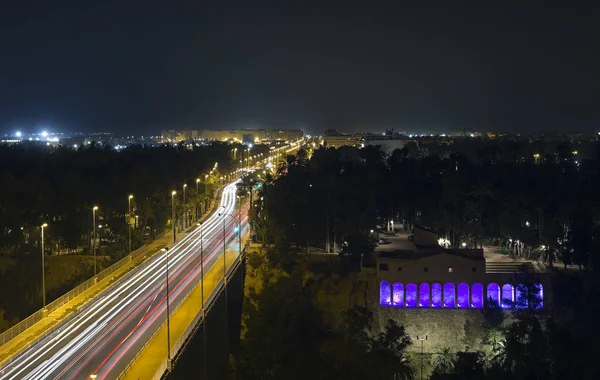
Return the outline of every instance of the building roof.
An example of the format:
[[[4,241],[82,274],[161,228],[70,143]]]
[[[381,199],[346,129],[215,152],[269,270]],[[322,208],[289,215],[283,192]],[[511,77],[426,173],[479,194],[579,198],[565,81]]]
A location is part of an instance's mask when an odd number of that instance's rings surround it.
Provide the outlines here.
[[[482,249],[445,249],[440,247],[435,249],[419,249],[418,251],[410,250],[404,250],[384,251],[380,253],[379,258],[404,259],[418,259],[437,256],[443,254],[465,258],[477,261],[485,261]]]

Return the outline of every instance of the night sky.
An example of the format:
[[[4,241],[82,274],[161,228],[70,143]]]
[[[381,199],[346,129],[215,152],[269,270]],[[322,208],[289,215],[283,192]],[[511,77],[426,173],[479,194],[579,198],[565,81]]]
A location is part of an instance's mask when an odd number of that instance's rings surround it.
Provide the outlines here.
[[[541,2],[521,1],[525,6],[512,6],[507,2],[438,2],[468,5],[409,5],[400,2],[311,3],[239,1],[210,1],[118,2],[92,5],[95,1],[64,2],[23,0],[4,3],[0,12],[0,131],[29,130],[45,126],[58,131],[104,131],[146,133],[168,128],[296,127],[313,134],[332,127],[345,131],[394,129],[415,131],[424,130],[446,131],[455,128],[510,131],[593,130],[600,128],[600,7],[574,6],[575,2],[563,2],[563,8],[540,7]]]

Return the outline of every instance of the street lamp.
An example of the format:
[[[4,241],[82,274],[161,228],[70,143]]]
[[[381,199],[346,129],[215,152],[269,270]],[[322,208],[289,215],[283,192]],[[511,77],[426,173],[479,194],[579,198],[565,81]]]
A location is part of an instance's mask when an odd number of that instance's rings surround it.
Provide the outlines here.
[[[128,215],[127,220],[129,236],[129,250],[130,254],[132,252],[131,233],[131,225],[130,221],[131,215],[131,200],[133,199],[133,195],[129,195],[128,198]]]
[[[91,379],[95,379],[97,378],[97,374],[95,373],[91,373],[89,377]]]
[[[198,214],[199,214],[198,210],[198,206],[197,202],[199,198],[199,188],[200,178],[197,178],[196,181],[196,196],[198,197],[196,201],[196,207],[195,205],[196,215],[196,219],[200,218],[199,217]]]
[[[421,380],[423,379],[423,344],[426,339],[427,341],[427,335],[423,336],[425,337],[421,336],[422,337],[417,336],[417,339],[421,341]]]
[[[184,226],[187,227],[187,221],[186,202],[186,192],[187,184],[184,184],[183,187],[183,203],[184,221]]]
[[[175,204],[174,200],[175,200],[176,191],[174,189],[171,194],[172,196],[172,220],[173,238],[173,243],[177,242],[176,241],[176,235],[175,216]]]
[[[44,230],[48,225],[47,223],[43,223],[41,226],[41,239],[42,271],[42,292],[43,306],[42,310],[46,311],[46,302],[45,281],[45,249],[44,234]]]
[[[239,249],[239,254],[241,257],[241,237],[240,218],[238,214],[237,218],[235,215],[231,214],[224,214],[223,212],[219,212],[219,216],[223,216],[223,228],[224,250],[224,257],[225,255],[225,216],[229,216],[229,217],[233,218],[237,225],[233,231],[238,233]],[[221,206],[222,209],[226,208],[223,206]],[[226,273],[226,271],[224,271],[224,276]],[[240,197],[238,195],[238,201]],[[225,260],[224,262],[224,268],[225,266]]]
[[[98,206],[94,206],[92,210],[93,210],[93,234],[92,247],[94,259],[94,276],[95,278],[97,272],[96,255],[95,243],[96,237],[96,229],[95,225],[96,221],[96,212],[99,208]]]
[[[165,252],[166,268],[166,306],[167,328],[167,369],[170,373],[171,369],[171,357],[170,334],[170,322],[169,299],[169,275],[168,254],[168,246],[160,250]]]

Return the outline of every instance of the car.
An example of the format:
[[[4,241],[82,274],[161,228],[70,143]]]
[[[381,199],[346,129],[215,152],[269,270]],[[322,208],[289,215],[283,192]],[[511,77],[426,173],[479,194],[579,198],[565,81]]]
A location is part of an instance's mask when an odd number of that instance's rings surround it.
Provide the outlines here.
[[[389,241],[384,238],[380,238],[378,241],[378,245],[379,244],[381,245],[390,244],[390,241]]]

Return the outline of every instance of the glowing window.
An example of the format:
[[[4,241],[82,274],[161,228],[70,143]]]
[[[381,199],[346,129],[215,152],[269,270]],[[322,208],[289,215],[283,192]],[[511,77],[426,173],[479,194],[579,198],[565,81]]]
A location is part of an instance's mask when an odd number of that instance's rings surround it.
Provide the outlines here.
[[[407,308],[413,308],[417,306],[417,288],[416,284],[410,283],[406,285],[406,294],[405,299]]]
[[[492,283],[488,285],[487,290],[487,298],[489,303],[493,303],[494,305],[499,306],[500,304],[500,288],[498,284]]]
[[[537,283],[536,286],[538,290],[537,297],[537,302],[536,309],[542,309],[543,307],[543,286],[541,283]]]
[[[430,305],[430,288],[429,284],[426,283],[422,283],[419,288],[419,307],[424,308],[428,308]]]
[[[460,283],[458,286],[457,303],[457,307],[460,308],[469,308],[469,285],[465,283]]]
[[[403,307],[404,305],[404,289],[402,284],[400,283],[394,283],[392,288],[393,292],[393,306],[396,307]]]
[[[446,283],[444,286],[444,293],[443,291],[444,303],[443,301],[444,308],[455,308],[455,285],[452,283]]]
[[[385,306],[390,306],[391,304],[391,291],[389,282],[385,281],[381,281],[380,286],[380,305]]]
[[[432,308],[441,308],[442,306],[442,288],[440,284],[438,283],[434,283],[431,288],[432,292],[431,298],[432,300]]]
[[[472,285],[471,290],[472,294],[471,295],[471,307],[474,308],[482,308],[483,306],[483,288],[482,284],[478,283],[476,283]]]
[[[516,288],[515,289],[516,294],[515,297],[515,303],[516,308],[521,309],[526,309],[528,306],[528,299],[527,290],[526,286],[522,284],[518,284]]]
[[[502,288],[502,297],[501,304],[504,309],[513,307],[512,306],[514,301],[514,287],[510,284],[504,284]]]

